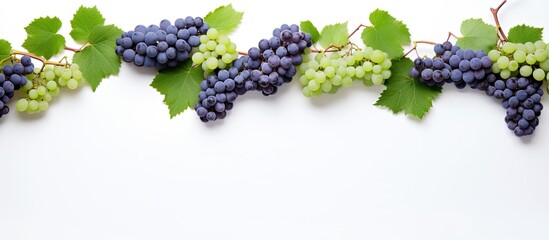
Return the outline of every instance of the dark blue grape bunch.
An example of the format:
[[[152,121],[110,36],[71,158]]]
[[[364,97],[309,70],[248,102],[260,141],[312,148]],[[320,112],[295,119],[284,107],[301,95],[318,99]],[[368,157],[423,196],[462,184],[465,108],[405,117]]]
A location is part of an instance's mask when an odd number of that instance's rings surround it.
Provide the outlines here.
[[[197,114],[203,122],[214,121],[218,119],[223,119],[227,116],[227,111],[231,110],[237,97],[244,94],[249,91],[261,91],[263,95],[268,96],[276,94],[278,87],[285,83],[290,82],[297,72],[297,66],[302,63],[302,55],[306,48],[312,46],[311,35],[299,31],[298,25],[288,25],[284,24],[280,28],[276,28],[273,32],[273,37],[268,40],[264,39],[259,42],[259,47],[253,47],[248,52],[248,56],[241,56],[233,62],[231,67],[227,70],[218,70],[200,83],[201,91],[198,96],[199,100],[196,104],[194,108]]]
[[[33,73],[34,69],[34,65],[31,60],[31,58],[27,56],[22,56],[20,62],[15,63],[11,65],[6,65],[1,69],[2,71],[0,74],[0,118],[4,115],[9,114],[10,108],[6,105],[9,101],[14,95],[16,90],[18,90],[22,87],[27,84],[28,78],[27,80],[26,75]]]
[[[299,26],[294,24],[290,25],[284,24],[280,27],[273,30],[273,36],[269,39],[263,39],[259,41],[258,46],[250,48],[244,64],[250,71],[250,79],[253,83],[248,84],[247,90],[255,90],[260,91],[266,96],[272,95],[276,94],[278,89],[282,84],[290,82],[297,73],[297,66],[303,62],[302,55],[306,48],[310,47],[312,43],[310,34],[299,31]]]
[[[543,83],[532,78],[520,77],[512,77],[506,80],[498,79],[494,80],[494,76],[489,78],[488,82],[492,82],[486,92],[489,95],[502,100],[502,105],[506,110],[505,120],[509,129],[513,131],[515,135],[520,137],[533,134],[539,123],[539,117],[543,108],[541,101],[541,97],[543,96],[542,84]]]
[[[480,83],[484,82],[485,77],[491,73],[492,62],[484,51],[463,50],[447,41],[434,46],[434,51],[436,55],[434,58],[418,58],[414,60],[414,67],[410,70],[409,75],[414,78],[418,78],[422,82],[430,86],[441,86],[445,83],[454,83],[456,87],[461,89],[468,85],[472,88],[478,88]],[[487,84],[483,84],[479,87],[485,88]]]
[[[133,31],[124,32],[121,37],[116,39],[117,46],[115,50],[117,54],[126,62],[132,62],[137,66],[155,67],[160,70],[169,67],[175,67],[179,63],[188,59],[192,48],[200,46],[200,40],[199,35],[205,34],[211,27],[199,17],[187,17],[176,19],[173,26],[169,20],[162,20],[159,25],[151,25],[147,27],[143,25],[137,25]]]

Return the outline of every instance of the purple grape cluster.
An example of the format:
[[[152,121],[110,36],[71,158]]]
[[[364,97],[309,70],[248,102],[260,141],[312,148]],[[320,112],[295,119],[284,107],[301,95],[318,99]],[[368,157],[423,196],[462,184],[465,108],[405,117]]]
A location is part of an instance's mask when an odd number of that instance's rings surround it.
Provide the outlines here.
[[[414,60],[414,67],[410,70],[409,75],[414,78],[418,78],[422,82],[430,86],[441,86],[445,83],[454,83],[456,87],[461,89],[468,85],[472,88],[477,88],[477,85],[482,82],[485,77],[491,73],[492,62],[484,51],[463,50],[447,41],[441,44],[437,44],[433,47],[436,54],[435,58],[418,58]]]
[[[2,69],[2,73],[0,73],[0,118],[4,115],[9,113],[10,109],[7,105],[8,101],[15,95],[15,91],[27,84],[27,80],[26,75],[33,73],[34,69],[34,65],[31,60],[31,58],[27,56],[22,56],[20,62],[15,63],[11,65],[5,65]]]
[[[295,24],[291,25],[284,24],[279,28],[274,29],[273,36],[269,39],[263,39],[259,41],[258,47],[253,47],[249,49],[248,56],[243,56],[237,59],[232,63],[232,67],[227,70],[219,70],[215,73],[204,80],[201,84],[201,91],[198,96],[199,100],[195,106],[195,110],[197,114],[203,122],[207,122],[225,118],[228,110],[233,109],[233,103],[239,95],[242,95],[249,91],[261,91],[263,95],[268,96],[276,94],[279,87],[285,83],[290,82],[297,72],[297,66],[302,63],[302,55],[306,48],[310,47],[312,43],[310,34],[304,33],[299,31],[299,27]]]
[[[177,19],[172,26],[170,21],[165,19],[160,22],[160,25],[151,25],[147,27],[143,25],[137,25],[133,31],[124,32],[121,37],[116,39],[117,46],[115,52],[126,62],[132,62],[137,66],[155,67],[160,70],[169,67],[175,67],[181,62],[188,60],[192,48],[200,46],[200,40],[199,35],[205,34],[211,27],[199,17],[187,17]]]
[[[532,78],[518,77],[512,77],[506,80],[498,79],[493,75],[487,78],[489,85],[485,91],[489,95],[502,100],[502,105],[506,110],[505,120],[509,129],[513,131],[515,135],[520,137],[533,134],[539,123],[539,117],[543,108],[541,101],[541,97],[543,96],[542,84],[543,83]]]

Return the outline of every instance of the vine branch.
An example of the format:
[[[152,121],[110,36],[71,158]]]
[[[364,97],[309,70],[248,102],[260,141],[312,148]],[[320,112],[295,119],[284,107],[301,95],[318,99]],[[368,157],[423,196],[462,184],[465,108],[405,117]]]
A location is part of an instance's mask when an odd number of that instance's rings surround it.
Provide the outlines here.
[[[357,27],[356,28],[356,29],[350,33],[348,37],[347,37],[348,39],[352,37],[359,29],[363,27],[367,27],[366,25],[362,24],[361,24]]]
[[[64,66],[68,65],[65,63],[50,61],[42,57],[29,53],[13,49],[12,48],[11,55],[20,55],[27,56],[31,58],[35,59],[42,62],[44,66],[45,65]]]
[[[414,41],[413,44],[413,48],[411,49],[403,55],[403,58],[408,56],[411,52],[416,51],[416,53],[419,57],[419,54],[417,52],[417,45],[420,44],[425,44],[434,45],[437,43],[430,41],[426,41],[420,40],[418,41]]]
[[[492,14],[496,24],[497,31],[499,32],[500,38],[504,41],[508,41],[508,39],[503,30],[499,21],[498,14],[498,13],[501,8],[507,1],[506,0],[502,0],[504,1],[496,8],[490,8],[490,10]]]

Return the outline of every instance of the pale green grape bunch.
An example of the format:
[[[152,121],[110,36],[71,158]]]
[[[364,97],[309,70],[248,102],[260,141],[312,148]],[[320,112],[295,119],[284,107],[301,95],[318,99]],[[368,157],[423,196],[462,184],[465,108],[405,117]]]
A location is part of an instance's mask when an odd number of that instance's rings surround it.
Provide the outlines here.
[[[226,69],[230,67],[232,62],[238,57],[238,52],[236,49],[236,45],[231,41],[229,37],[219,34],[215,28],[210,28],[205,35],[200,35],[200,44],[198,48],[198,52],[196,52],[192,55],[192,59],[193,63],[197,65],[201,65],[207,76],[208,75],[217,69]]]
[[[491,50],[488,54],[493,63],[492,72],[497,73],[504,79],[507,79],[514,76],[531,77],[536,80],[541,81],[545,79],[549,79],[549,45],[540,39],[534,43],[530,42],[524,43],[518,43],[506,42],[498,50]]]
[[[382,85],[386,79],[391,78],[391,70],[392,63],[386,52],[379,50],[375,50],[369,46],[363,49],[359,49],[351,51],[345,49],[338,52],[317,54],[313,57],[305,52],[304,63],[299,66],[300,78],[300,82],[303,87],[303,94],[307,97],[318,97],[325,93],[334,93],[342,87],[348,87],[352,86],[354,80],[362,80],[364,84],[368,86],[375,85]]]
[[[77,64],[73,64],[69,66],[56,66],[46,65],[43,69],[37,68],[35,70],[35,74],[29,77],[32,81],[27,81],[27,84],[20,89],[23,95],[16,103],[16,110],[20,112],[26,112],[30,114],[38,113],[47,110],[51,101],[60,95],[60,87],[65,87],[73,90],[81,86],[84,81],[82,74]]]

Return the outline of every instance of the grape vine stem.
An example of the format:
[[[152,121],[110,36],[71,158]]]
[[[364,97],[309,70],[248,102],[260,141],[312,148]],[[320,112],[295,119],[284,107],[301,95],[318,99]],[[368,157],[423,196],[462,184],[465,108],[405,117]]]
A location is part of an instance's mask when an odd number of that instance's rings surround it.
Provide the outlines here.
[[[11,52],[11,55],[20,55],[27,56],[31,58],[35,59],[42,62],[45,65],[64,66],[68,65],[65,63],[57,62],[53,61],[49,61],[46,59],[42,57],[29,53],[13,49]]]
[[[451,32],[448,32],[448,36],[446,41],[449,41],[451,37],[453,37],[457,39],[458,39],[462,38],[458,36]]]
[[[499,21],[498,14],[498,13],[501,8],[507,1],[506,0],[502,0],[504,1],[496,8],[490,8],[490,10],[492,14],[496,24],[497,31],[499,32],[500,38],[504,41],[508,41],[508,39],[503,30]]]
[[[348,37],[347,37],[348,39],[352,37],[359,29],[363,27],[367,27],[367,25],[361,24],[357,27],[356,27],[354,31],[350,33]]]
[[[411,52],[416,51],[416,53],[419,57],[419,54],[417,52],[417,45],[420,44],[426,44],[433,45],[437,44],[431,41],[425,41],[419,40],[421,41],[414,41],[413,44],[413,48],[411,49],[403,55],[403,58],[408,56]]]

